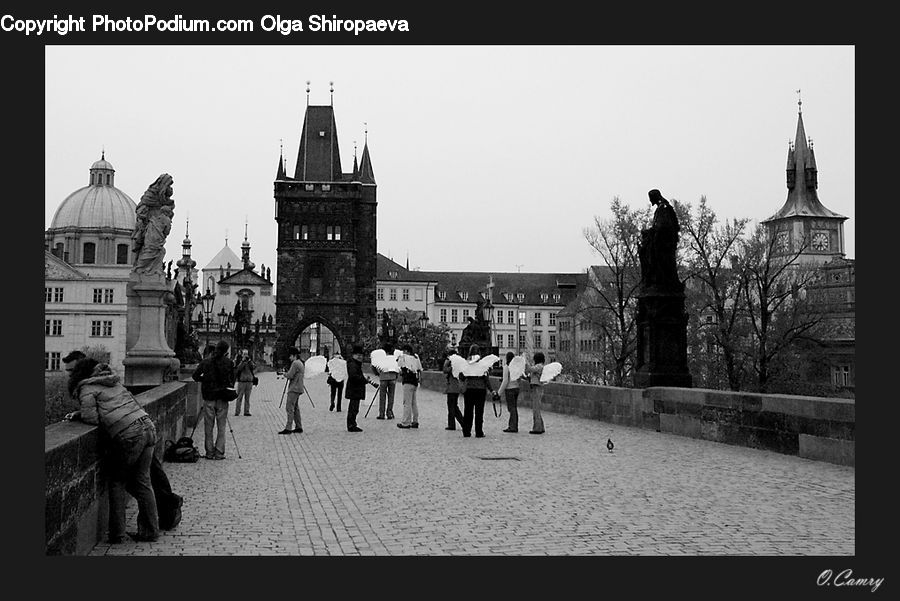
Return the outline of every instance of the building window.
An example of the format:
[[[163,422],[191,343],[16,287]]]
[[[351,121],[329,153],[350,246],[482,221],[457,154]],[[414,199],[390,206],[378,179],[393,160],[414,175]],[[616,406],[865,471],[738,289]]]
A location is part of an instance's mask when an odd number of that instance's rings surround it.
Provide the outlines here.
[[[462,310],[462,322],[465,323],[467,322],[470,315],[470,310],[466,308]]]
[[[110,288],[106,288],[108,289],[104,289],[104,298],[103,302],[107,304],[112,304],[114,301],[114,289]]]
[[[518,348],[521,349],[525,347],[526,346],[525,341],[525,334],[519,334],[519,343]]]
[[[503,312],[501,311],[497,311],[496,318],[497,316],[496,323],[498,324],[502,324],[503,322]]]
[[[843,387],[850,386],[850,365],[837,365],[833,367],[833,384],[837,387]]]
[[[442,323],[446,323],[447,321],[447,312],[446,308],[441,308],[440,311],[440,322]]]
[[[91,336],[96,337],[101,335],[101,322],[98,320],[91,320]]]
[[[309,240],[309,234],[308,225],[301,225],[301,233],[300,235],[302,240]]]
[[[339,241],[342,239],[342,235],[341,226],[334,226],[334,239],[335,241]]]
[[[460,298],[464,301],[467,301],[468,299],[469,294],[468,291],[461,291],[463,292],[459,292],[459,294]]]
[[[522,302],[524,300],[525,296],[525,294],[520,292],[518,293],[517,294],[517,298],[518,302]]]
[[[423,299],[423,293],[421,288],[417,288],[416,290],[415,288],[415,300],[418,301],[422,301]]]
[[[521,326],[525,326],[526,324],[526,312],[524,311],[520,311],[519,314],[519,325]]]
[[[330,191],[331,189],[331,188],[330,184],[322,184],[321,188],[323,192],[324,191]]]
[[[45,336],[62,336],[62,320],[52,319],[54,320],[48,319],[45,322]]]
[[[101,303],[103,298],[103,289],[99,288],[95,288],[93,289],[93,293],[92,302],[95,303]]]
[[[542,313],[540,311],[536,311],[534,314],[534,318],[533,325],[539,326],[542,325],[541,321],[542,321],[541,317]]]
[[[52,302],[53,294],[53,289],[50,287],[45,287],[45,302],[50,303],[48,302]]]
[[[542,348],[542,336],[540,332],[535,332],[534,335],[534,345],[536,349],[538,349]]]
[[[550,312],[549,315],[549,325],[552,326],[558,325],[556,323],[556,313],[554,312]]]
[[[512,348],[515,344],[515,337],[513,334],[509,334],[508,333],[507,338],[508,347]]]
[[[96,259],[96,247],[95,243],[91,242],[86,242],[83,246],[83,258],[82,262],[86,264],[94,264]]]
[[[553,302],[555,303],[559,303],[560,301],[560,294],[558,293],[554,293],[553,296]]]
[[[128,264],[128,244],[118,244],[117,246],[116,263],[121,265],[122,264]]]
[[[45,352],[45,370],[50,371],[56,371],[60,370],[61,358],[61,352]]]
[[[403,290],[402,288],[402,300],[407,301],[411,300],[410,299],[409,290],[408,288],[404,288]]]
[[[334,240],[334,227],[332,226],[326,226],[326,240],[330,240],[328,241]]]
[[[314,189],[314,185],[312,184],[305,184],[305,191],[313,191]]]
[[[64,301],[64,289],[61,287],[55,287],[54,290],[54,295],[53,302],[60,303]]]
[[[446,292],[444,291],[438,291],[437,294],[439,300],[444,301],[446,298]]]
[[[455,309],[451,309],[451,323],[457,323],[458,321],[458,310],[454,308]]]
[[[390,290],[389,288],[389,300],[394,301],[398,300],[397,299],[397,291],[395,288],[391,288]]]
[[[515,319],[514,315],[514,311],[510,310],[507,313],[508,321],[509,325],[515,323],[514,319]]]
[[[549,298],[549,294],[544,292],[545,293],[541,293],[541,298],[542,302],[546,303],[547,302]]]
[[[293,224],[293,239],[295,240],[299,240],[300,238],[300,226],[299,224],[295,224],[294,226]]]
[[[376,300],[383,301],[384,299],[384,289],[382,288],[378,288],[376,294]]]
[[[552,351],[556,349],[556,335],[550,333],[549,338],[549,347]]]
[[[110,320],[104,320],[102,323],[102,336],[108,337],[112,336],[112,328],[113,322]]]

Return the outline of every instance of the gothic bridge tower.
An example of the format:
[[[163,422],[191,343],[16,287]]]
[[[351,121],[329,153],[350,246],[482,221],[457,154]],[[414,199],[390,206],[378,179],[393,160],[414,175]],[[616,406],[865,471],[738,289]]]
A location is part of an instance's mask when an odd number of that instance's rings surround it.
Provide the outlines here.
[[[355,153],[352,173],[342,172],[333,106],[309,106],[307,97],[307,106],[300,135],[299,150],[293,177],[286,176],[282,152],[274,185],[275,214],[278,230],[276,299],[277,360],[286,360],[286,348],[295,345],[301,333],[312,324],[327,327],[334,336],[334,344],[347,356],[362,327],[374,335],[376,320],[376,185],[366,140],[359,165]]]

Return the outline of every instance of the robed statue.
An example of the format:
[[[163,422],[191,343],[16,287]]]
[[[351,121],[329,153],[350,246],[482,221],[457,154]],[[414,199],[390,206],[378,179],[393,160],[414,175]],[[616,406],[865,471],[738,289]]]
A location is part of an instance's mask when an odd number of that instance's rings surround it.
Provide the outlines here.
[[[164,260],[165,252],[164,244],[171,228],[172,218],[174,214],[173,186],[173,178],[168,174],[161,174],[148,188],[141,198],[136,208],[136,222],[132,237],[132,247],[134,258],[133,272],[140,274],[165,276]]]
[[[649,191],[649,202],[656,207],[650,228],[642,230],[639,248],[639,255],[641,270],[641,287],[646,292],[680,292],[682,288],[677,272],[676,255],[679,227],[678,219],[674,209],[656,188]]]

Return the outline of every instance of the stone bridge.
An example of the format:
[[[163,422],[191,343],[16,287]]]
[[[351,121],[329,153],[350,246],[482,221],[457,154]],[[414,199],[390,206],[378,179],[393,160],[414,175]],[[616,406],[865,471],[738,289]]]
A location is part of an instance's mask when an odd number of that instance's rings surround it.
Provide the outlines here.
[[[530,408],[520,408],[520,433],[505,433],[507,409],[496,419],[489,400],[485,408],[485,438],[463,438],[460,431],[446,431],[446,406],[439,373],[427,374],[418,394],[419,429],[401,430],[394,421],[376,420],[377,404],[365,418],[371,395],[363,402],[358,421],[363,433],[347,433],[345,412],[329,412],[328,389],[323,377],[306,382],[312,400],[302,397],[303,434],[277,435],[284,425],[284,409],[278,407],[285,381],[265,372],[251,399],[252,417],[230,415],[225,460],[165,465],[174,490],[185,497],[182,523],[155,543],[105,543],[106,487],[96,456],[96,429],[80,424],[59,424],[46,428],[46,533],[48,554],[192,556],[216,555],[297,555],[410,556],[433,555],[855,555],[854,402],[674,389],[628,390],[552,383],[545,394],[545,435],[529,436]],[[139,396],[167,439],[190,432],[197,406],[197,388],[193,383],[169,383]],[[135,530],[136,507],[130,502],[128,530]],[[400,418],[402,393],[398,385],[394,412]],[[202,420],[193,438],[203,450]],[[607,437],[615,442],[613,453],[606,450]]]

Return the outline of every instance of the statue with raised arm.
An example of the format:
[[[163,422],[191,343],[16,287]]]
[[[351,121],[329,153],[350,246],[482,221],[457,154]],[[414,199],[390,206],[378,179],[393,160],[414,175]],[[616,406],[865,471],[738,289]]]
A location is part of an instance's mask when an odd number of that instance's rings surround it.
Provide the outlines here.
[[[164,245],[171,228],[172,218],[174,214],[173,186],[173,178],[168,174],[162,174],[151,184],[141,198],[136,208],[136,221],[134,231],[132,235],[134,259],[133,272],[140,274],[165,276],[165,266],[164,262],[165,250]]]
[[[639,249],[639,256],[641,268],[641,283],[643,289],[662,292],[681,290],[680,282],[677,272],[676,255],[679,227],[678,219],[674,209],[656,188],[649,192],[650,203],[656,207],[651,227],[642,231]]]

